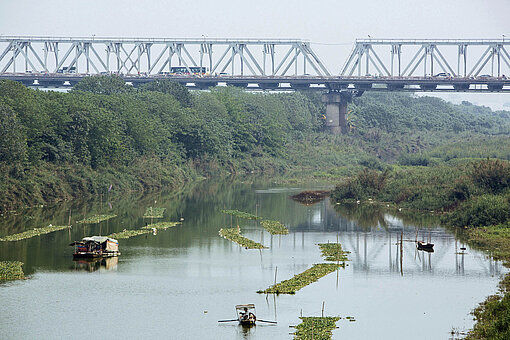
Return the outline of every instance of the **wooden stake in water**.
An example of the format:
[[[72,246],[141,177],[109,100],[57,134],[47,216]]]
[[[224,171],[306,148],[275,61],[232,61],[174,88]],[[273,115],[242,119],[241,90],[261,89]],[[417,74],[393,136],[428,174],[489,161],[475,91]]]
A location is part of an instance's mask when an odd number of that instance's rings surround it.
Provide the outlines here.
[[[323,301],[322,308],[322,314],[321,312],[322,317],[324,317],[324,313],[325,301]]]
[[[277,279],[277,265],[275,269],[275,274],[274,285],[276,285]]]
[[[403,277],[403,231],[401,232],[400,249],[400,266],[401,274]]]

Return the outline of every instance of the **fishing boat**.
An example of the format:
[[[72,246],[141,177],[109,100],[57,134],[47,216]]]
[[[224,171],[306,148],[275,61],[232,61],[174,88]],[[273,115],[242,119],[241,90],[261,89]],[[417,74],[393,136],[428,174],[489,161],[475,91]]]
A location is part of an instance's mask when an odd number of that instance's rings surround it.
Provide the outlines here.
[[[257,319],[255,315],[255,308],[254,304],[242,304],[235,306],[236,314],[236,319],[226,320],[220,320],[217,322],[233,322],[237,321],[240,325],[248,327],[254,326],[256,323],[256,321],[273,324],[277,323],[276,321],[272,321]]]
[[[254,304],[245,304],[241,305],[236,305],[235,307],[238,318],[239,323],[244,326],[251,326],[255,325],[256,319],[255,312],[255,308]]]
[[[423,250],[431,252],[433,251],[433,248],[434,244],[432,243],[420,241],[418,241],[416,242],[418,250]]]
[[[119,256],[120,254],[118,246],[118,241],[115,239],[103,236],[92,236],[88,237],[84,237],[81,241],[76,241],[70,244],[70,246],[74,246],[75,248],[73,255],[74,258],[89,258],[110,257]]]

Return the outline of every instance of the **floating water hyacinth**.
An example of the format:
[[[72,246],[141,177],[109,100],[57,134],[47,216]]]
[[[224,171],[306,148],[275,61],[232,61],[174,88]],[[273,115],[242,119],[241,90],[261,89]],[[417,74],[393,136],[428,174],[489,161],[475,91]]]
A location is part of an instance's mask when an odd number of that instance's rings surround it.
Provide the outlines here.
[[[257,293],[295,294],[295,292],[308,285],[318,280],[322,277],[338,269],[343,265],[328,263],[322,263],[320,264],[316,264],[312,267],[301,273],[296,275],[292,278],[281,282],[274,285],[263,291],[257,291]]]
[[[303,321],[298,325],[294,327],[298,330],[293,334],[295,335],[294,340],[326,340],[332,338],[332,332],[336,327],[336,323],[341,317],[299,317]]]
[[[0,261],[0,280],[10,280],[23,279],[25,278],[22,267],[23,263],[18,261]]]
[[[266,248],[261,244],[240,235],[240,230],[237,228],[224,228],[226,229],[221,229],[219,230],[219,234],[220,236],[230,240],[231,241],[237,243],[242,246],[248,249],[259,249]]]
[[[277,221],[267,220],[262,220],[261,223],[262,227],[270,233],[274,235],[275,234],[288,234],[288,230],[281,222]]]
[[[146,211],[143,217],[146,218],[163,218],[164,212],[167,209],[165,208],[157,208],[150,207],[146,208]]]
[[[138,230],[124,230],[121,232],[114,233],[108,236],[108,237],[116,239],[127,239],[131,237],[138,236],[143,234],[147,234],[151,233],[151,229],[142,229]]]
[[[113,215],[108,215],[104,214],[102,215],[96,215],[86,218],[82,220],[76,221],[76,223],[81,224],[95,224],[103,221],[108,220],[117,216],[118,215],[111,214]]]
[[[46,234],[60,230],[68,228],[71,228],[68,226],[53,226],[50,224],[49,226],[40,228],[33,228],[35,229],[25,231],[21,233],[5,236],[4,238],[0,238],[0,241],[17,241],[30,238],[32,237],[41,235]]]
[[[155,223],[142,227],[142,229],[154,229],[152,228],[159,229],[165,229],[173,227],[179,224],[181,224],[181,222],[157,222],[159,223]]]
[[[221,210],[221,212],[227,214],[241,218],[252,220],[260,219],[261,217],[245,212],[244,212],[237,210]]]
[[[343,262],[348,261],[348,257],[346,256],[351,252],[343,251],[340,243],[327,243],[325,244],[318,244],[319,248],[320,246],[322,256],[325,257],[325,260],[328,261]]]

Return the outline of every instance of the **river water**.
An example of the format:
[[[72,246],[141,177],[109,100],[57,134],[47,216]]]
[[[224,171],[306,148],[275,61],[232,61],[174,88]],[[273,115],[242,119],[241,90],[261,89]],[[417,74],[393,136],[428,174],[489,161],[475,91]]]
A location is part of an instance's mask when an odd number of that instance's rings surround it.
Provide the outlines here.
[[[106,196],[90,201],[64,202],[55,206],[34,208],[20,215],[0,218],[0,236],[16,233],[29,228],[67,224],[70,210],[73,228],[22,241],[0,243],[0,260],[18,260],[25,263],[24,270],[30,279],[0,284],[0,339],[64,339],[73,338],[154,339],[292,339],[293,325],[299,324],[299,316],[320,316],[324,305],[324,314],[330,316],[353,317],[355,321],[339,320],[333,339],[449,339],[451,330],[468,330],[473,323],[470,311],[487,296],[494,293],[501,275],[507,271],[500,264],[456,240],[454,235],[438,226],[432,217],[406,216],[369,205],[334,205],[327,199],[309,207],[293,201],[288,196],[314,186],[284,186],[258,180],[253,182],[205,181],[178,193],[114,199]],[[150,235],[120,240],[121,257],[95,263],[73,262],[70,242],[92,235],[106,235],[116,231],[139,228],[147,222],[142,217],[148,206],[166,207],[164,222],[184,219],[182,225]],[[317,243],[338,242],[350,253],[348,265],[291,295],[265,295],[256,293],[279,281],[289,278],[322,261]],[[221,213],[220,209],[238,209],[283,222],[289,227],[289,235],[271,236],[257,222],[240,220]],[[234,323],[218,323],[218,320],[235,318],[235,304],[255,303],[258,319],[278,321],[277,325],[259,323],[256,327],[243,328]],[[240,224],[243,235],[267,246],[265,250],[247,250],[218,236],[219,228]],[[435,253],[417,251],[413,242],[404,241],[402,249],[396,243],[399,238],[414,240],[417,232],[420,239],[431,239]],[[94,225],[81,225],[73,222],[97,213],[114,213],[119,217]]]

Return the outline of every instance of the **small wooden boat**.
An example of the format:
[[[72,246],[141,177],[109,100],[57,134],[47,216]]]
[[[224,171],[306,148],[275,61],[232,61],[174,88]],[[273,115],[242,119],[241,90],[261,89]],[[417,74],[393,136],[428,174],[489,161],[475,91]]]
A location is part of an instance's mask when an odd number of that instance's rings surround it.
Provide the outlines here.
[[[236,305],[235,307],[238,318],[239,323],[244,326],[251,326],[255,325],[256,319],[255,312],[255,308],[254,304],[246,304],[242,305]]]
[[[418,241],[416,242],[418,250],[422,250],[426,251],[433,252],[433,250],[434,244],[432,243],[420,241]]]
[[[272,321],[257,319],[255,315],[255,308],[254,304],[244,304],[235,306],[236,314],[236,319],[226,320],[220,320],[217,322],[233,322],[237,321],[241,325],[246,327],[250,327],[256,325],[256,321],[273,324],[277,323],[276,321]]]
[[[85,237],[80,241],[76,241],[70,244],[70,246],[74,246],[75,248],[73,255],[74,258],[95,258],[108,257],[119,256],[120,254],[118,246],[118,241],[112,238],[101,236],[93,236],[89,237]]]

